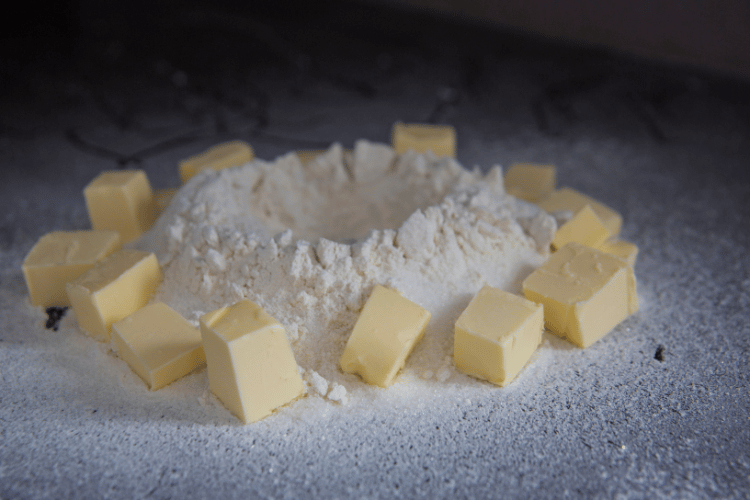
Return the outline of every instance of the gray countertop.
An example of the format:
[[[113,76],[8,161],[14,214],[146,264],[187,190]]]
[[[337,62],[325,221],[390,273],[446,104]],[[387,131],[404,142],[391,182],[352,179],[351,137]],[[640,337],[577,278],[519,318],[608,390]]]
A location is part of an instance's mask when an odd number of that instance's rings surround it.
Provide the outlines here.
[[[556,45],[423,15],[347,3],[314,10],[294,4],[293,13],[269,9],[229,14],[229,5],[156,12],[135,20],[131,11],[100,13],[90,6],[71,24],[58,24],[3,43],[0,104],[0,381],[0,498],[199,498],[204,497],[439,498],[743,498],[750,492],[750,383],[750,84],[677,68],[656,66],[581,48]],[[58,331],[44,329],[45,313],[28,305],[20,263],[37,238],[51,230],[89,227],[81,190],[101,169],[143,167],[156,188],[178,185],[176,161],[222,140],[240,138],[252,143],[258,157],[269,159],[292,149],[321,149],[336,140],[350,147],[357,138],[388,142],[393,121],[452,123],[458,133],[458,159],[467,167],[527,161],[556,164],[559,182],[600,199],[624,214],[623,237],[637,244],[640,311],[586,351],[547,336],[541,360],[509,387],[422,395],[364,413],[321,402],[312,417],[290,411],[244,427],[223,410],[197,404],[190,381],[153,393],[131,384],[127,367],[113,373],[107,349],[79,332],[69,317]]]

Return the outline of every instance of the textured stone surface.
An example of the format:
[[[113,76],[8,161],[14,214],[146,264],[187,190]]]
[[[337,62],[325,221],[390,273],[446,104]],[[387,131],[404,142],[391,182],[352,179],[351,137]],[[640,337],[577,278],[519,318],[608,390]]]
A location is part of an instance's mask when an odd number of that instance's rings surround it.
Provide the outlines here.
[[[0,494],[3,498],[126,497],[321,497],[446,498],[502,496],[521,498],[738,498],[750,491],[750,403],[747,365],[750,360],[750,169],[750,84],[643,64],[597,52],[548,45],[472,27],[361,6],[333,4],[330,11],[228,13],[220,7],[199,6],[182,12],[121,12],[105,15],[84,9],[74,27],[77,38],[42,28],[3,48],[0,79],[10,83],[0,97],[0,215]],[[417,394],[370,413],[315,400],[306,415],[290,409],[254,425],[242,426],[204,391],[203,372],[151,395],[129,369],[77,330],[70,310],[55,331],[45,329],[46,314],[28,306],[20,262],[39,236],[54,229],[84,229],[88,223],[81,189],[101,170],[122,167],[145,168],[155,189],[178,185],[177,160],[234,137],[249,141],[261,159],[295,149],[320,149],[336,139],[349,148],[357,137],[387,142],[395,120],[449,123],[457,128],[459,161],[468,166],[521,161],[557,164],[559,182],[601,199],[624,215],[623,237],[638,244],[639,312],[589,349],[579,350],[546,334],[536,357],[510,387],[467,391],[463,399]],[[120,18],[132,22],[127,30],[117,25]]]

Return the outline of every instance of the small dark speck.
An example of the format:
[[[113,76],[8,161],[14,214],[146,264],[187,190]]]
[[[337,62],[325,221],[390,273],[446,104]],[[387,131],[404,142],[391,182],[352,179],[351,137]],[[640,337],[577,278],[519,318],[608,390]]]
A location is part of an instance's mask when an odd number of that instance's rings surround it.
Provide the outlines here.
[[[45,324],[45,327],[54,331],[58,331],[60,321],[64,316],[68,308],[69,307],[47,307],[46,312],[48,318]]]
[[[96,412],[99,410],[95,409],[92,411],[92,414],[98,413]]]
[[[663,362],[664,360],[664,356],[665,346],[661,344],[657,346],[656,351],[654,355],[654,359],[658,360],[659,362]]]

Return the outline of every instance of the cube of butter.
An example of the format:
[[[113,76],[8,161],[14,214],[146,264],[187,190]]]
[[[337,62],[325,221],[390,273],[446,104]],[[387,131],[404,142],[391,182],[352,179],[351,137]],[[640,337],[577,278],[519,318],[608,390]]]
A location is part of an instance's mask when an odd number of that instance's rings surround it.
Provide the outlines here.
[[[205,357],[200,332],[179,314],[164,303],[159,302],[144,307],[112,325],[112,340],[116,346],[120,358],[126,362],[136,374],[144,380],[151,390],[157,390],[173,382],[205,364]]]
[[[392,132],[392,146],[397,154],[402,154],[411,149],[419,153],[423,153],[430,149],[437,157],[445,156],[455,157],[456,151],[456,133],[454,127],[426,124],[404,124],[400,122],[396,122],[393,127]]]
[[[602,251],[614,255],[624,260],[632,267],[634,268],[638,252],[638,247],[634,244],[626,241],[620,240],[609,239],[596,248]]]
[[[209,382],[212,391],[232,413],[245,423],[255,422],[269,415],[275,409],[299,397],[304,392],[304,386],[283,326],[258,305],[248,300],[243,300],[232,305],[215,310],[202,316],[200,320],[202,338],[207,361]]]
[[[635,277],[632,268],[620,258],[577,243],[570,243],[551,255],[547,261],[527,277],[523,283],[524,295],[530,300],[544,305],[545,326],[554,333],[583,348],[588,347],[638,309]]]
[[[22,269],[29,292],[31,303],[35,306],[69,306],[70,303],[65,291],[65,285],[90,269],[97,262],[121,248],[120,234],[115,231],[90,231],[56,231],[42,236],[28,254],[23,262]]]
[[[304,165],[308,163],[318,157],[326,153],[326,150],[299,150],[295,152],[300,162]]]
[[[206,169],[220,170],[226,168],[241,165],[250,162],[254,159],[254,152],[251,146],[245,142],[240,140],[236,140],[219,144],[191,157],[184,159],[179,162],[179,173],[181,181],[184,183],[200,172]]]
[[[454,349],[454,361],[457,369],[474,377],[488,381],[500,386],[505,386],[511,382],[525,365],[540,343],[544,324],[543,306],[508,292],[485,285],[471,301],[455,324]]]
[[[304,165],[312,161],[322,155],[326,154],[329,150],[298,150],[295,152],[300,162]],[[343,149],[343,154],[351,154],[353,150],[349,149]]]
[[[595,200],[579,192],[569,188],[562,188],[552,192],[548,197],[537,203],[543,209],[548,212],[566,211],[579,212],[584,206],[589,205],[601,220],[612,236],[618,235],[622,225],[622,216],[614,210]]]
[[[396,291],[378,285],[374,289],[356,323],[340,360],[340,366],[344,372],[358,374],[365,382],[386,388],[391,385],[413,348],[423,335],[430,318],[430,312],[405,298]]]
[[[576,242],[590,247],[597,248],[610,236],[609,230],[607,228],[588,203],[569,220],[558,229],[552,241],[552,247],[556,250],[571,242]]]
[[[166,188],[164,189],[159,189],[154,192],[155,203],[157,216],[161,214],[167,208],[178,191],[178,188]]]
[[[93,229],[102,230],[106,229],[118,231],[124,243],[136,238],[151,227],[157,216],[154,195],[147,177],[143,170],[124,170],[120,171],[104,171],[91,181],[84,190],[84,194],[89,216]]]
[[[504,176],[504,185],[507,193],[530,202],[537,202],[549,196],[556,187],[556,168],[552,165],[546,165],[523,163],[513,163]]]
[[[156,257],[153,253],[135,250],[121,250],[116,252],[94,265],[89,271],[67,284],[66,291],[80,327],[89,334],[99,340],[108,341],[110,337],[111,325],[145,306],[156,289],[162,278],[161,272]]]

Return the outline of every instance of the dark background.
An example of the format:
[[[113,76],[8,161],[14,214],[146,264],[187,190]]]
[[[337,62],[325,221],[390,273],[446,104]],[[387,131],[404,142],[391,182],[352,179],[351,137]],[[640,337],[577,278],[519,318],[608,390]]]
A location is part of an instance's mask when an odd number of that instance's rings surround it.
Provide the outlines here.
[[[151,30],[162,31],[161,21],[199,10],[221,11],[259,19],[276,18],[296,27],[302,20],[325,19],[356,23],[356,17],[364,15],[371,24],[377,20],[384,33],[394,29],[383,17],[393,17],[392,13],[421,12],[453,22],[478,24],[560,42],[600,48],[654,60],[705,69],[746,78],[750,78],[750,4],[741,0],[711,2],[668,0],[638,1],[615,0],[608,2],[585,0],[575,2],[506,0],[500,1],[464,0],[408,0],[308,2],[288,1],[283,2],[226,0],[210,2],[204,0],[149,2],[142,0],[127,2],[97,2],[89,0],[74,0],[51,2],[35,0],[21,3],[3,16],[1,23],[3,44],[7,52],[25,58],[56,54],[71,54],[92,35],[96,38],[102,35],[126,39],[151,36]],[[158,35],[151,42],[160,41]]]

